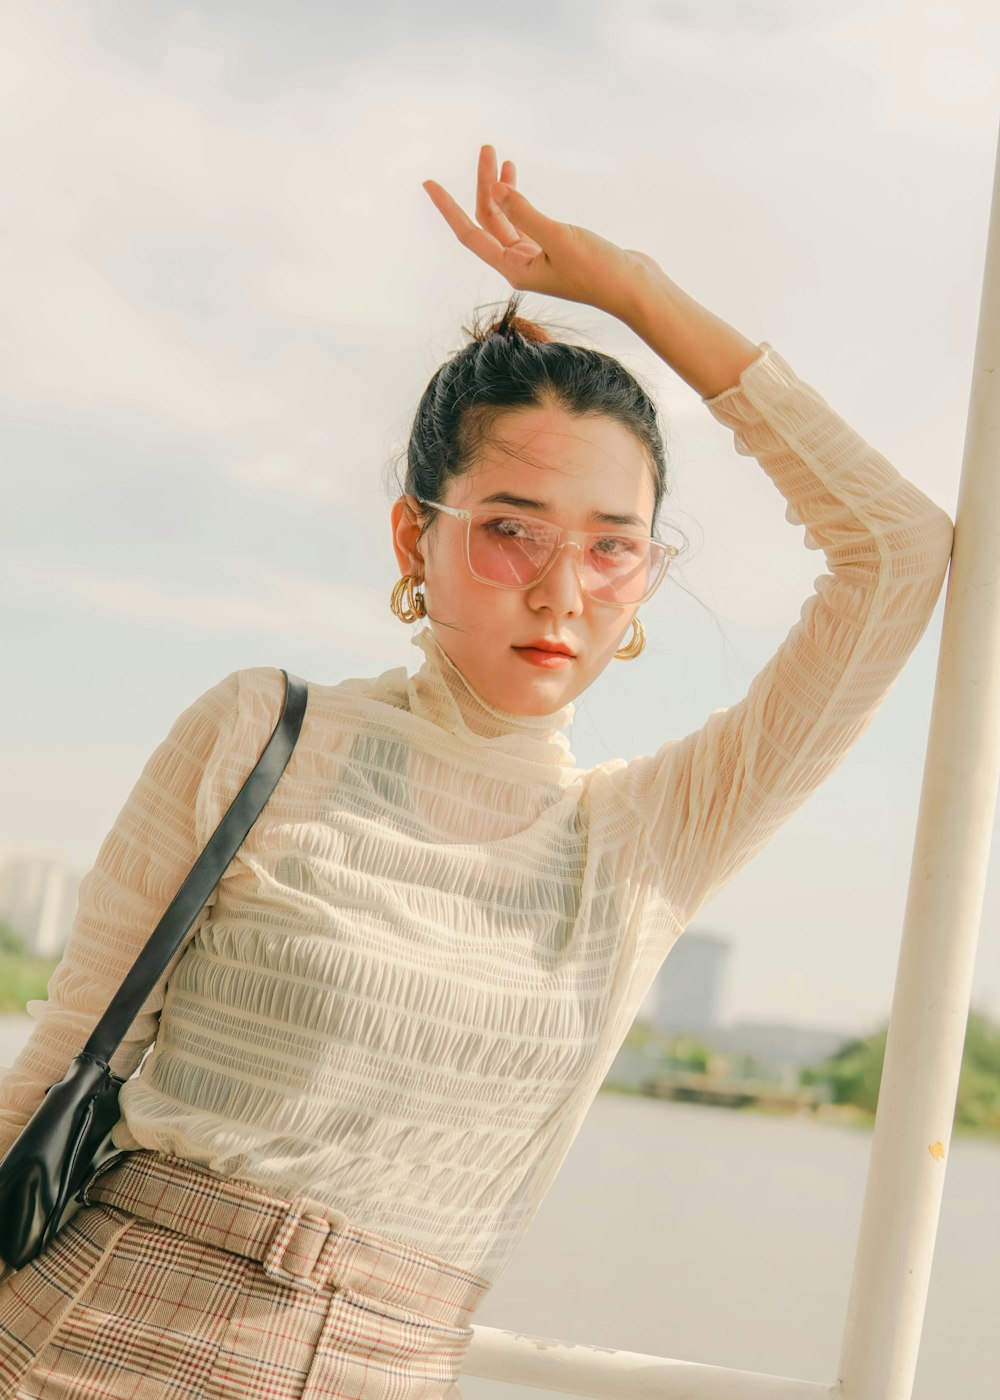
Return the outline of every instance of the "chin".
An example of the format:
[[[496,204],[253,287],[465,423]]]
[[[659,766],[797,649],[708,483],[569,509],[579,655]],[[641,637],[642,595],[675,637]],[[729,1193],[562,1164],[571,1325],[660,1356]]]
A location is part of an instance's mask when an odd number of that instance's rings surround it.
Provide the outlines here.
[[[468,672],[471,682],[480,695],[495,708],[512,715],[531,716],[543,716],[560,710],[574,698],[580,687],[570,688],[568,677],[562,669],[550,672],[528,667],[511,654],[509,663],[516,669],[513,675],[504,674],[494,665],[487,664],[480,685],[473,678],[480,668]],[[500,674],[507,685],[496,684]]]
[[[535,684],[530,691],[522,690],[511,703],[497,706],[509,713],[527,716],[542,716],[553,713],[563,708],[573,697],[567,693],[565,686],[556,681],[554,677],[543,677],[540,682]]]

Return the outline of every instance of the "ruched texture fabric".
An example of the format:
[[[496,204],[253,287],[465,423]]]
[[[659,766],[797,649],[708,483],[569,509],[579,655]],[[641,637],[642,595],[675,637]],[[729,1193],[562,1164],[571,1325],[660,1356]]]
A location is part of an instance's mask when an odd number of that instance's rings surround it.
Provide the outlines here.
[[[112,1067],[131,1079],[122,1092],[118,1146],[155,1149],[286,1196],[304,1194],[345,1211],[353,1220],[495,1282],[539,1206],[664,959],[694,913],[746,863],[831,772],[872,719],[930,620],[946,571],[953,535],[950,517],[865,443],[766,342],[738,384],[706,403],[744,455],[755,456],[828,564],[787,637],[738,704],[711,714],[702,728],[647,755],[578,769],[565,734],[574,706],[536,718],[502,714],[475,695],[426,626],[412,638],[424,655],[420,668],[312,688],[304,729],[288,770],[183,949],[137,1018]],[[0,1152],[7,1148],[48,1084],[62,1075],[263,746],[282,702],[281,673],[261,667],[231,674],[185,710],[149,761],[82,885],[75,927],[27,1045],[0,1082]]]

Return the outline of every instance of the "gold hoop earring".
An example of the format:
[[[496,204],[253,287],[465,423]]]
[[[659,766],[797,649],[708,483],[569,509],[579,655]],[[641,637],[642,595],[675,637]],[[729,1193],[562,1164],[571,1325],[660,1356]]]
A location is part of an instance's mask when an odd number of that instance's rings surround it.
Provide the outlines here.
[[[418,581],[411,575],[405,575],[399,579],[392,592],[390,605],[394,615],[404,622],[411,623],[427,615],[424,595],[414,591]]]
[[[615,659],[627,660],[636,658],[642,651],[645,645],[646,635],[644,625],[636,614],[632,620],[632,636],[628,642],[613,654]]]

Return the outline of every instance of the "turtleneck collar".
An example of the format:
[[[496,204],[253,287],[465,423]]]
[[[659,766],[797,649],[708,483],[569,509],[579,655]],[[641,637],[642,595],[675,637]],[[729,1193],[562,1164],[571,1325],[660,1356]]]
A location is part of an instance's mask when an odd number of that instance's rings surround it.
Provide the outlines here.
[[[407,678],[410,711],[444,729],[468,745],[565,768],[575,768],[575,762],[567,737],[560,731],[573,723],[575,704],[570,703],[547,715],[516,715],[494,708],[474,689],[441,646],[429,625],[411,634],[411,643],[423,652],[425,659],[418,672]]]

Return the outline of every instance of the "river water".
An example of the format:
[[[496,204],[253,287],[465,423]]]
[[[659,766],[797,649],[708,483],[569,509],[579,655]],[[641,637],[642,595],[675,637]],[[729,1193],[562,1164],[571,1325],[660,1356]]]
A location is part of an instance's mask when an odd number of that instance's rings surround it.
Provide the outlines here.
[[[869,1154],[870,1133],[863,1129],[601,1092],[511,1264],[488,1295],[474,1322],[546,1337],[827,1382],[836,1375]],[[999,1400],[1000,1384],[1000,1142],[954,1138],[951,1147],[913,1400]],[[460,1382],[464,1400],[550,1400],[553,1392],[466,1377]],[[10,1064],[31,1024],[23,1017],[0,1017],[0,1065]]]

